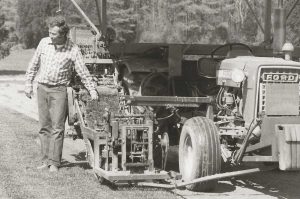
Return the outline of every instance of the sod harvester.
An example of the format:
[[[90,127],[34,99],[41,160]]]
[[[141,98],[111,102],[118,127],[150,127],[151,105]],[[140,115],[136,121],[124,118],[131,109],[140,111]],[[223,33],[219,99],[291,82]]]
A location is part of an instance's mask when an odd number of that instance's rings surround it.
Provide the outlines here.
[[[106,28],[106,0],[95,0],[99,11],[100,29],[95,26],[75,2],[71,1],[90,25],[87,27],[74,27],[69,36],[78,44],[85,59],[85,63],[97,84],[97,90],[100,96],[99,101],[91,101],[87,91],[79,81],[78,76],[74,75],[72,86],[68,88],[69,124],[75,128],[76,136],[84,140],[87,152],[87,160],[99,179],[117,183],[137,183],[168,188],[183,186],[196,191],[209,191],[215,187],[218,179],[260,171],[260,168],[225,173],[221,173],[221,164],[234,166],[249,162],[262,162],[276,165],[282,170],[300,170],[300,147],[299,86],[300,64],[291,60],[293,50],[299,54],[299,49],[285,42],[285,16],[289,16],[293,9],[287,14],[280,0],[275,10],[274,19],[273,48],[261,47],[252,47],[239,43],[232,43],[221,45],[147,44],[118,44],[112,42],[115,32],[111,29]],[[271,39],[271,0],[266,0],[265,39]],[[198,55],[191,59],[187,59],[188,55]],[[171,173],[169,169],[176,171]],[[285,59],[279,57],[284,55]]]

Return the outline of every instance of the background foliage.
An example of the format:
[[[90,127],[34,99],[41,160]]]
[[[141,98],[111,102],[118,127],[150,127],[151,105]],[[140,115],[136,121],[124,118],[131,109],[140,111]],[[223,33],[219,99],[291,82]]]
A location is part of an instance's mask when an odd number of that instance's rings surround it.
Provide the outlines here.
[[[16,4],[16,0],[0,0],[0,59],[8,55],[9,55],[10,49],[10,48],[18,43],[18,38],[16,34],[15,25],[14,21],[15,23],[16,17],[15,19],[16,14],[16,10],[15,8]]]
[[[108,24],[116,30],[118,42],[152,42],[220,44],[230,42],[240,42],[254,45],[258,45],[263,42],[263,34],[256,22],[245,0],[135,0],[107,0],[108,5]],[[23,44],[25,48],[29,48],[36,47],[40,39],[48,34],[46,23],[47,16],[54,16],[59,8],[59,0],[0,0],[0,38],[1,49],[4,45],[11,46],[13,42]],[[300,21],[300,6],[297,6],[287,22],[287,39],[295,45],[299,45]],[[69,0],[61,0],[60,8],[70,24],[86,24],[78,12]],[[98,24],[97,19],[95,0],[75,0],[96,24]],[[264,0],[248,0],[255,13],[263,26],[264,12]],[[296,0],[285,0],[285,5],[288,11]],[[274,8],[278,1],[273,0]]]

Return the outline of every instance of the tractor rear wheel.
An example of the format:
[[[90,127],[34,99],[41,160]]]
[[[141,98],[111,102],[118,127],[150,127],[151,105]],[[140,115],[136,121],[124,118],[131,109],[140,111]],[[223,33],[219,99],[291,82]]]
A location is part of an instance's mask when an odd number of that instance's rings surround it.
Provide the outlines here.
[[[194,117],[189,119],[185,122],[180,136],[179,151],[179,164],[180,172],[182,175],[182,179],[187,182],[192,180],[198,178],[215,174],[220,173],[221,165],[220,140],[219,140],[218,129],[210,119],[203,117]],[[188,184],[187,189],[194,191],[212,191],[215,187],[218,181],[208,181],[189,185]]]

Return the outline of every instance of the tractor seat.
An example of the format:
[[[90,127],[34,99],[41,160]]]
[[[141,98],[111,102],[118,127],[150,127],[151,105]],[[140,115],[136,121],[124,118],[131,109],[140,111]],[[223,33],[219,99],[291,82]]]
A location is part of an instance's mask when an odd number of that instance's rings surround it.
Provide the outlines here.
[[[220,62],[218,60],[210,58],[200,58],[198,61],[198,65],[197,67],[198,71],[198,75],[208,78],[216,78],[216,72],[218,68],[219,70],[219,64]]]

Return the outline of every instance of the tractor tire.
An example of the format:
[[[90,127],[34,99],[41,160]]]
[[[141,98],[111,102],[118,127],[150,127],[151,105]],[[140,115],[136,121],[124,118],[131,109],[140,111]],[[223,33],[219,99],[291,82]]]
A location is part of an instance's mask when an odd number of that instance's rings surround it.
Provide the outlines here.
[[[180,136],[179,149],[179,167],[182,178],[186,183],[194,179],[216,174],[220,173],[221,167],[221,159],[220,142],[217,128],[211,120],[207,118],[203,117],[194,117],[189,119],[185,122]],[[186,188],[189,190],[206,192],[211,191],[216,187],[217,181],[215,180],[188,185]]]

